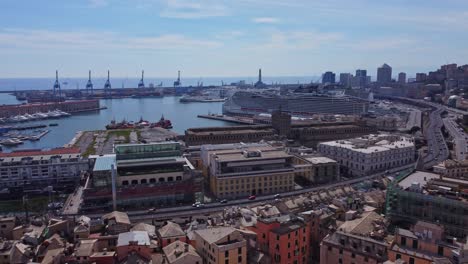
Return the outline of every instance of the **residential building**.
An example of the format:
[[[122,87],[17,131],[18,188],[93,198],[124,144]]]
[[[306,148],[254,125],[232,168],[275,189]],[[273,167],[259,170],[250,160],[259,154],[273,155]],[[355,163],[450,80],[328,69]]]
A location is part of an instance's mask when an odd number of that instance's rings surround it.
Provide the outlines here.
[[[323,240],[320,247],[320,264],[326,264],[331,263],[348,264],[369,263],[374,264],[381,263],[387,260],[387,253],[388,243],[384,240],[385,234],[385,226],[383,217],[373,212],[366,212],[360,217],[353,220],[344,222],[344,224],[339,227],[337,231],[326,236]]]
[[[293,160],[294,164],[295,171],[295,175],[302,178],[306,180],[310,183],[317,184],[322,184],[337,181],[340,179],[340,174],[339,164],[334,160],[326,157],[312,156],[295,156]]]
[[[175,241],[187,242],[187,238],[185,233],[178,224],[174,223],[175,222],[168,221],[167,224],[160,228],[157,232],[159,242],[161,247],[165,247]]]
[[[166,262],[162,263],[173,264],[203,264],[202,259],[198,253],[196,252],[195,248],[188,244],[180,241],[175,241],[163,248],[164,257]]]
[[[355,78],[356,80],[356,86],[361,87],[365,87],[368,83],[367,74],[367,70],[357,69],[359,70],[356,70]]]
[[[446,160],[433,167],[435,173],[437,173],[445,177],[454,178],[458,178],[466,180],[468,180],[468,160],[461,161],[457,160]]]
[[[445,261],[444,263],[468,263],[468,248],[466,248],[465,244],[458,242],[452,238],[446,236],[442,226],[436,224],[418,221],[411,230],[400,228],[396,228],[394,240],[388,252],[388,258],[392,261],[402,260],[410,264],[424,264],[441,263]]]
[[[327,210],[320,209],[318,210],[313,210],[301,212],[299,216],[304,218],[304,220],[308,225],[310,229],[309,245],[310,249],[310,260],[316,262],[320,259],[320,245],[323,239],[331,232],[331,228],[336,227],[336,220],[333,213]]]
[[[391,82],[392,78],[392,69],[388,64],[384,63],[382,66],[377,69],[377,82],[380,83],[387,83]]]
[[[351,86],[351,84],[353,76],[349,73],[340,73],[340,84],[344,86],[346,88],[352,87]]]
[[[114,212],[109,213],[102,216],[103,221],[106,225],[106,229],[108,233],[114,235],[122,233],[127,232],[129,231],[131,227],[131,223],[127,214],[123,212],[114,211]]]
[[[202,258],[204,264],[247,264],[247,241],[242,237],[241,232],[231,227],[215,227],[217,228],[212,228],[197,230],[194,231],[195,249]]]
[[[259,218],[255,226],[249,230],[251,230],[257,233],[257,240],[259,249],[270,256],[271,263],[291,263],[304,264],[309,263],[310,241],[310,228],[307,223],[300,219],[291,219],[287,221],[281,222],[276,218]]]
[[[13,239],[13,229],[15,228],[16,224],[16,217],[1,217],[0,220],[0,239],[5,239],[9,240]]]
[[[328,83],[330,84],[334,84],[335,82],[335,73],[331,72],[332,71],[328,71],[324,73],[322,77],[322,83],[324,84]]]
[[[133,231],[119,234],[116,249],[118,261],[127,260],[127,263],[139,263],[135,259],[151,260],[152,249],[150,239],[147,232],[141,231]]]
[[[468,181],[457,178],[444,177],[439,174],[417,171],[406,176],[391,184],[387,190],[387,205],[386,212],[390,220],[395,223],[414,223],[419,220],[442,225],[447,235],[461,238],[465,238],[468,234],[468,213],[467,215],[468,205],[467,201],[468,195]]]
[[[78,148],[59,148],[50,150],[34,150],[28,151],[24,150],[10,153],[0,153],[0,188],[9,188],[13,196],[21,193],[24,190],[41,190],[47,186],[51,186],[55,189],[59,189],[74,188],[80,179],[81,173],[89,169],[89,164],[87,159],[82,157]]]
[[[294,169],[292,165],[293,156],[288,154],[284,151],[267,145],[235,145],[235,144],[224,149],[212,150],[207,146],[206,148],[202,147],[201,153],[211,192],[218,198],[224,198],[247,197],[251,195],[259,195],[270,194],[288,191],[294,189]]]
[[[385,134],[381,135],[372,135],[346,140],[342,140],[323,142],[318,145],[318,150],[321,154],[337,161],[343,168],[345,173],[350,176],[361,176],[368,175],[372,173],[386,170],[411,164],[415,161],[415,146],[412,138]]]
[[[406,82],[406,73],[404,72],[400,72],[398,75],[398,83],[401,84],[405,84]]]
[[[196,196],[202,193],[202,178],[197,176],[191,163],[183,156],[178,142],[162,142],[160,143],[136,144],[115,145],[115,154],[103,156],[97,156],[91,178],[87,181],[83,192],[84,200],[80,207],[81,211],[108,210],[113,207],[111,176],[112,166],[116,171],[116,203],[118,208],[123,209],[130,207],[137,207],[141,208],[182,203],[190,203],[194,201]]]
[[[425,82],[427,79],[427,74],[425,73],[416,73],[416,82]]]

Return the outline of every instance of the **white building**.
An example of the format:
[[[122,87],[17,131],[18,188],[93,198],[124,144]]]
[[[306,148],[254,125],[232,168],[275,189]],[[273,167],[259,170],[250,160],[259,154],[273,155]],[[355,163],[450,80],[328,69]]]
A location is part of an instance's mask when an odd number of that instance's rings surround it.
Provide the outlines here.
[[[412,138],[403,137],[384,134],[386,135],[370,135],[352,139],[323,142],[318,145],[318,151],[324,155],[337,161],[343,167],[347,169],[348,175],[353,176],[362,176],[372,174],[372,173],[382,171],[412,163],[415,161],[415,149],[414,142]]]
[[[13,188],[17,187],[28,189],[35,189],[48,186],[54,186],[62,188],[68,186],[74,186],[80,179],[81,172],[89,170],[89,165],[88,160],[82,157],[78,148],[60,148],[44,151],[21,151],[9,153],[0,153],[0,189],[7,188]]]

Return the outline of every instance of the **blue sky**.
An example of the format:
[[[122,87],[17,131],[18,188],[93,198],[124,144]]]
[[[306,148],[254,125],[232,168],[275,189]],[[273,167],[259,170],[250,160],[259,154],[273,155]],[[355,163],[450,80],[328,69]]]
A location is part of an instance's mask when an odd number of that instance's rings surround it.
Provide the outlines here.
[[[411,74],[433,70],[446,63],[453,62],[460,64],[468,63],[468,1],[464,0],[402,0],[386,1],[364,0],[334,0],[326,1],[304,0],[44,0],[0,0],[0,78],[21,77],[51,77],[58,68],[62,76],[73,77],[86,76],[88,69],[93,69],[94,75],[105,76],[107,68],[111,70],[113,76],[138,76],[143,68],[147,76],[158,77],[173,77],[179,69],[187,76],[199,77],[220,76],[246,76],[255,75],[258,68],[262,68],[265,76],[317,76],[328,70],[338,72],[353,72],[358,68],[367,69],[370,75],[376,76],[376,68],[385,62],[392,66],[395,75],[402,70]]]

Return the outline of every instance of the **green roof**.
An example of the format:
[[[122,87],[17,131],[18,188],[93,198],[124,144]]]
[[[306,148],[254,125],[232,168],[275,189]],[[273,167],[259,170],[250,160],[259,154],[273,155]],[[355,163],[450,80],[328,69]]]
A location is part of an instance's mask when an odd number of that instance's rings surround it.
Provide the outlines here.
[[[116,155],[114,154],[108,154],[110,155],[105,155],[97,157],[94,166],[93,171],[110,171],[111,169],[111,165],[114,165],[114,168],[116,168]]]

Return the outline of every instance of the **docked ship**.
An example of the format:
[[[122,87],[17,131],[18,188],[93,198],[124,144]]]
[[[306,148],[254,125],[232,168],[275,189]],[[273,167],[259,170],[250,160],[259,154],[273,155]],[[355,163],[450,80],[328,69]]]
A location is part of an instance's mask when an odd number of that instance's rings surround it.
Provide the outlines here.
[[[200,102],[222,102],[226,101],[226,98],[215,97],[211,96],[184,96],[179,99],[179,100],[181,103]]]
[[[223,114],[237,116],[252,116],[264,113],[271,114],[272,112],[281,108],[282,111],[287,112],[294,116],[305,117],[317,114],[331,114],[354,115],[361,115],[368,111],[369,104],[368,100],[346,95],[342,92],[338,91],[318,92],[292,92],[284,94],[270,93],[262,92],[238,91],[231,96],[223,105]]]

